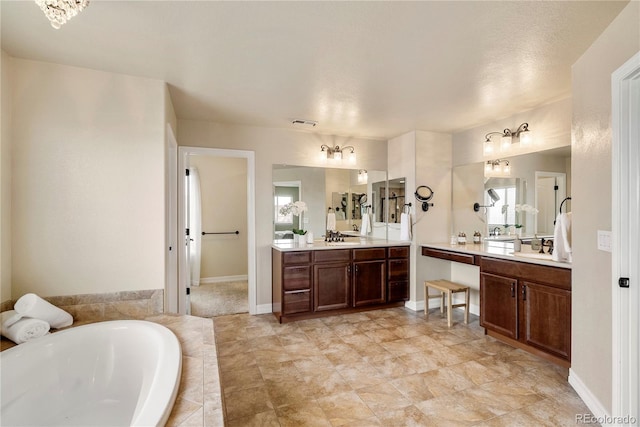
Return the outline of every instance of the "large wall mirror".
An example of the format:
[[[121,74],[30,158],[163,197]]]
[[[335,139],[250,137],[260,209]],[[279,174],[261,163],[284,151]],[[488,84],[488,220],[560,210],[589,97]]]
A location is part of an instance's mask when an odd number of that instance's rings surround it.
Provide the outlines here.
[[[561,148],[505,158],[508,162],[511,169],[509,176],[501,177],[486,177],[484,162],[458,166],[453,169],[453,196],[452,203],[454,232],[463,231],[469,234],[479,230],[486,237],[498,230],[501,235],[499,239],[509,239],[509,233],[515,230],[524,237],[541,236],[553,236],[554,222],[560,210],[561,204],[571,193],[571,146]],[[473,209],[473,204],[477,202],[488,207],[493,202],[487,193],[491,187],[500,198],[492,207],[482,208],[476,213]],[[570,211],[570,202],[564,202],[563,212]]]
[[[381,205],[380,192],[374,183],[386,183],[387,176],[386,171],[379,171],[283,165],[273,165],[272,173],[274,198],[274,239],[289,239],[293,238],[292,229],[302,229],[313,232],[315,238],[320,239],[326,232],[327,213],[335,213],[337,230],[346,233],[359,234],[363,215],[369,214],[372,221],[372,229],[368,236],[386,238],[386,223],[381,218],[378,211]],[[280,214],[280,207],[299,200],[304,201],[309,209],[300,216]]]

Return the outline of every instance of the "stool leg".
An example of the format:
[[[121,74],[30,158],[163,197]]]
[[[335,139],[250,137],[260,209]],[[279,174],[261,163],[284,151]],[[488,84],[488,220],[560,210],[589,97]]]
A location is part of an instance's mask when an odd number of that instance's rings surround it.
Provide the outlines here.
[[[447,319],[448,327],[452,327],[452,295],[451,291],[448,291],[447,294],[448,301],[447,302]]]
[[[440,307],[441,317],[444,317],[445,298],[445,292],[443,291],[441,291],[441,302]]]
[[[469,299],[470,301],[469,294],[469,288],[465,289],[465,315],[464,320],[465,324],[468,324],[469,322]]]
[[[425,283],[425,287],[424,292],[425,298],[425,309],[424,307],[425,313],[425,318],[427,318],[428,320],[429,310],[429,299],[430,301],[429,294],[429,288],[426,284],[426,281]]]

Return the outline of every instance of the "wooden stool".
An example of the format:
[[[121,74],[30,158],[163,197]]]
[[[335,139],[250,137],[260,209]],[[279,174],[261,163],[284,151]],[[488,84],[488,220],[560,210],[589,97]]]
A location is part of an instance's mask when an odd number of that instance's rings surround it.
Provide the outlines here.
[[[440,312],[443,316],[445,301],[445,293],[447,296],[447,315],[448,327],[452,327],[452,308],[461,307],[465,308],[464,320],[465,324],[468,324],[469,307],[469,287],[467,286],[445,280],[433,280],[424,282],[425,290],[425,317],[428,318],[429,312],[429,300],[433,298],[441,298]],[[453,304],[452,303],[453,294],[458,293],[459,292],[465,292],[465,303]],[[433,288],[439,291],[441,295],[429,295],[429,288]]]

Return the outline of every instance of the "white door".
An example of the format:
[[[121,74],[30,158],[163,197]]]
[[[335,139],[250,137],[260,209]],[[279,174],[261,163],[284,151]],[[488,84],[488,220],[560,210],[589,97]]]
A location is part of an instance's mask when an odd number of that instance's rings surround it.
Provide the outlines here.
[[[640,417],[640,248],[639,240],[640,228],[640,51],[612,74],[612,112],[613,152],[612,168],[613,172],[612,199],[612,228],[613,246],[612,254],[613,370],[613,417],[635,417],[619,424],[638,426]]]

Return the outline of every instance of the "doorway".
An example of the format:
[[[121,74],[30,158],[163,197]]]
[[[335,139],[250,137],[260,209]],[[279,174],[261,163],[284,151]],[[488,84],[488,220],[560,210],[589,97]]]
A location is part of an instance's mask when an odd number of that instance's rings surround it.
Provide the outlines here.
[[[553,236],[555,221],[559,211],[561,202],[566,198],[566,173],[547,172],[535,171],[535,196],[534,205],[538,209],[538,213],[535,217],[535,233],[539,235],[549,235]]]
[[[245,310],[252,314],[257,312],[256,302],[255,209],[255,168],[254,153],[248,151],[190,147],[179,147],[179,164],[178,169],[185,172],[190,169],[189,176],[199,176],[201,224],[192,224],[193,197],[192,190],[187,184],[178,186],[178,229],[183,231],[184,243],[179,245],[178,313],[209,317],[231,313],[237,305],[241,290],[236,282],[242,282],[245,290]],[[192,268],[192,254],[197,253],[192,246],[197,243],[201,260],[196,268]],[[189,310],[195,307],[195,301],[201,304],[197,310]],[[198,277],[193,277],[193,272],[199,270]],[[197,236],[191,232],[195,227]],[[203,293],[208,295],[201,299]]]

